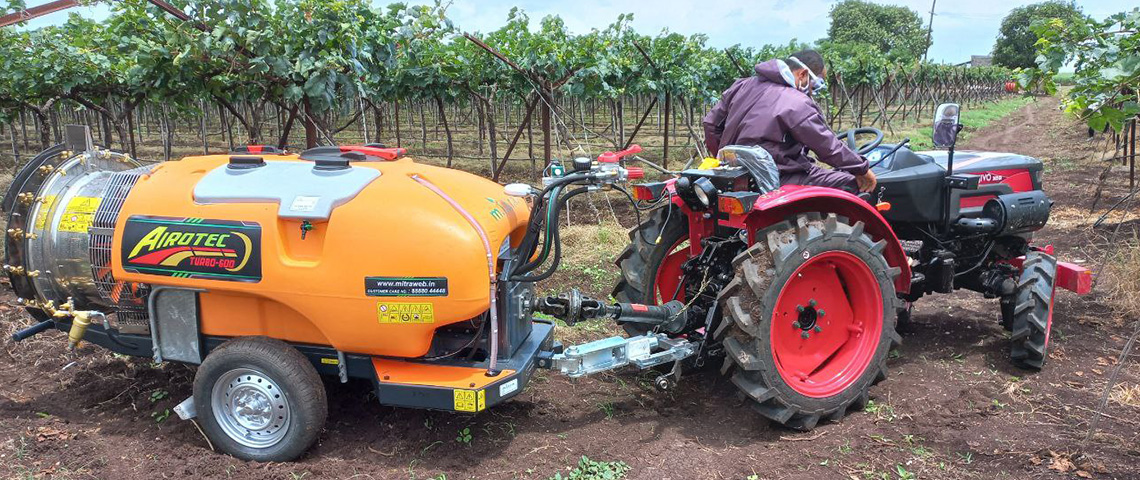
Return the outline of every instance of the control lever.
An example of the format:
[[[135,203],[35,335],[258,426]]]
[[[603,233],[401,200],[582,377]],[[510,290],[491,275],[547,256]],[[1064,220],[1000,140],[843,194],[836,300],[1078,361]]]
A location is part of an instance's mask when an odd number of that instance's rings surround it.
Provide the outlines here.
[[[679,301],[671,301],[661,305],[647,305],[627,303],[620,303],[608,305],[598,300],[583,296],[576,288],[569,292],[555,296],[544,297],[537,302],[535,310],[562,320],[570,326],[585,320],[600,318],[612,318],[621,323],[636,323],[657,326],[663,331],[675,334],[685,327],[684,304]]]

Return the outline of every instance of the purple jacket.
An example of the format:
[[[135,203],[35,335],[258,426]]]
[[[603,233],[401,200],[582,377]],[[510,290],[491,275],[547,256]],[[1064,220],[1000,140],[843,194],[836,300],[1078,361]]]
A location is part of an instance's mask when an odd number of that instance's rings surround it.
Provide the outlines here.
[[[790,75],[782,61],[772,60],[755,65],[756,76],[740,79],[724,92],[720,100],[703,119],[706,146],[712,155],[722,146],[733,145],[761,146],[772,155],[782,175],[810,171],[814,160],[806,154],[808,149],[814,152],[819,160],[839,170],[856,175],[863,175],[868,170],[868,162],[838,139],[828,126],[819,107],[809,96],[790,85],[792,81],[783,75]],[[782,66],[786,73],[781,73]]]

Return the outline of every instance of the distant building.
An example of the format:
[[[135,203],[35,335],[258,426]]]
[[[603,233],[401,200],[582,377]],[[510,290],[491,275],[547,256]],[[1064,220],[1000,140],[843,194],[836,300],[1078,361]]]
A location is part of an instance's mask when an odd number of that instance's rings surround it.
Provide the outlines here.
[[[990,66],[992,65],[992,56],[986,55],[972,55],[969,64],[971,67]]]

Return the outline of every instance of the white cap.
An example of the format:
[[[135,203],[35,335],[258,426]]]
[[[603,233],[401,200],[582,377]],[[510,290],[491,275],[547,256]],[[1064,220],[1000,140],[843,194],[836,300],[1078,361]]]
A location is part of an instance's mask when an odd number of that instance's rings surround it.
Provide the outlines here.
[[[526,197],[533,194],[533,190],[530,185],[522,183],[512,183],[504,186],[504,193],[507,195],[517,197]]]

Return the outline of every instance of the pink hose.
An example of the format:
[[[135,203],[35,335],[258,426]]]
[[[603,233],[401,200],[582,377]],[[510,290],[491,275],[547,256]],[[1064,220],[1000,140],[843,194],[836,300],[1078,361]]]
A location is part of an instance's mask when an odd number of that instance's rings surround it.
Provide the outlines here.
[[[497,368],[497,361],[499,342],[497,314],[496,276],[495,259],[489,240],[482,226],[456,201],[429,181],[417,175],[411,175],[411,178],[438,195],[453,207],[457,212],[461,214],[479,235],[485,248],[488,265],[490,285],[490,320],[491,324],[490,343],[490,359],[487,376],[496,376],[500,373]]]

